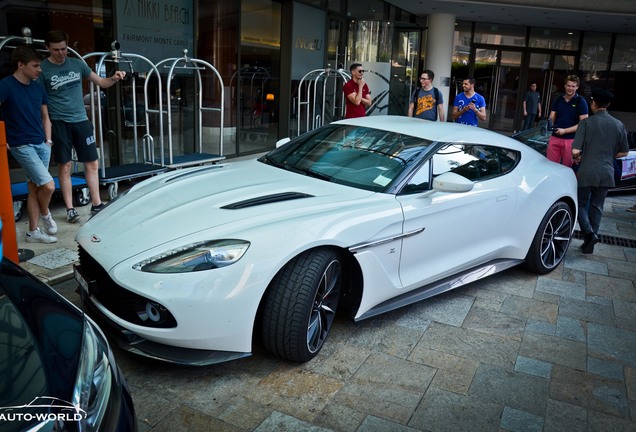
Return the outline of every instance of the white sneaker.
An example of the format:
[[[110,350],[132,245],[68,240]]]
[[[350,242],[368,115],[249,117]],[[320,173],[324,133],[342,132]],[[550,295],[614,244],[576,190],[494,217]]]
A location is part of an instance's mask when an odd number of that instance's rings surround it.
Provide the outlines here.
[[[56,222],[54,221],[50,212],[47,216],[40,216],[40,220],[41,219],[47,234],[52,235],[56,234],[58,230]]]
[[[43,232],[38,228],[33,231],[27,231],[26,236],[26,242],[35,243],[54,243],[58,241],[57,237],[52,236],[47,234]]]

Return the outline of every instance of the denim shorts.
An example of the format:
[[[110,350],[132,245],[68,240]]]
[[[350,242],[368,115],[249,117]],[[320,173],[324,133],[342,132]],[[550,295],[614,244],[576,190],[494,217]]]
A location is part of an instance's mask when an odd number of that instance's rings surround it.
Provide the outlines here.
[[[54,180],[48,170],[51,153],[51,146],[45,143],[39,144],[27,144],[15,147],[10,147],[11,154],[20,164],[25,171],[27,176],[27,181],[33,183],[37,186],[42,186]]]

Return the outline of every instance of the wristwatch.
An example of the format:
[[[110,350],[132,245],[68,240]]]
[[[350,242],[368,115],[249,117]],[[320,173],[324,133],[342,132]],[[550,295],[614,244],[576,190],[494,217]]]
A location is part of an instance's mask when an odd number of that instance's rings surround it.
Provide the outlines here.
[[[53,141],[49,139],[45,141],[46,144],[51,145],[53,144]]]

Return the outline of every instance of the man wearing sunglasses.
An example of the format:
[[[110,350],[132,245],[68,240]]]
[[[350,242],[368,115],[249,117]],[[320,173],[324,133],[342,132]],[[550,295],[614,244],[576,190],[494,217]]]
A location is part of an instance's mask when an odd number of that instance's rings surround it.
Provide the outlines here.
[[[368,85],[366,83],[363,78],[364,71],[360,63],[354,63],[350,65],[351,80],[344,84],[343,89],[346,99],[345,119],[350,118],[364,117],[366,114],[366,107],[370,106],[372,102]]]

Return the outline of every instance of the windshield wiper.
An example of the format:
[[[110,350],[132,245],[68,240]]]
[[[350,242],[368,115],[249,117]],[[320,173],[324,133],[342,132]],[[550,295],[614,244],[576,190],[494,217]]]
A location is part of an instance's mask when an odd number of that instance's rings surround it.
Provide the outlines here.
[[[300,170],[303,171],[306,175],[331,182],[335,181],[333,177],[310,169],[303,169],[305,170]]]
[[[285,168],[285,164],[278,161],[272,158],[270,155],[266,154],[261,158],[264,162],[273,166],[281,168]]]
[[[399,161],[404,165],[406,165],[407,161],[400,157],[388,152],[371,148],[361,147],[357,147],[356,150],[360,150],[369,152],[383,155],[388,157],[392,159],[395,159]]]
[[[263,155],[263,159],[265,162],[277,167],[300,174],[303,174],[312,177],[332,182],[334,181],[333,177],[307,168],[301,168],[291,165],[286,162],[279,162],[273,159],[267,155]]]

